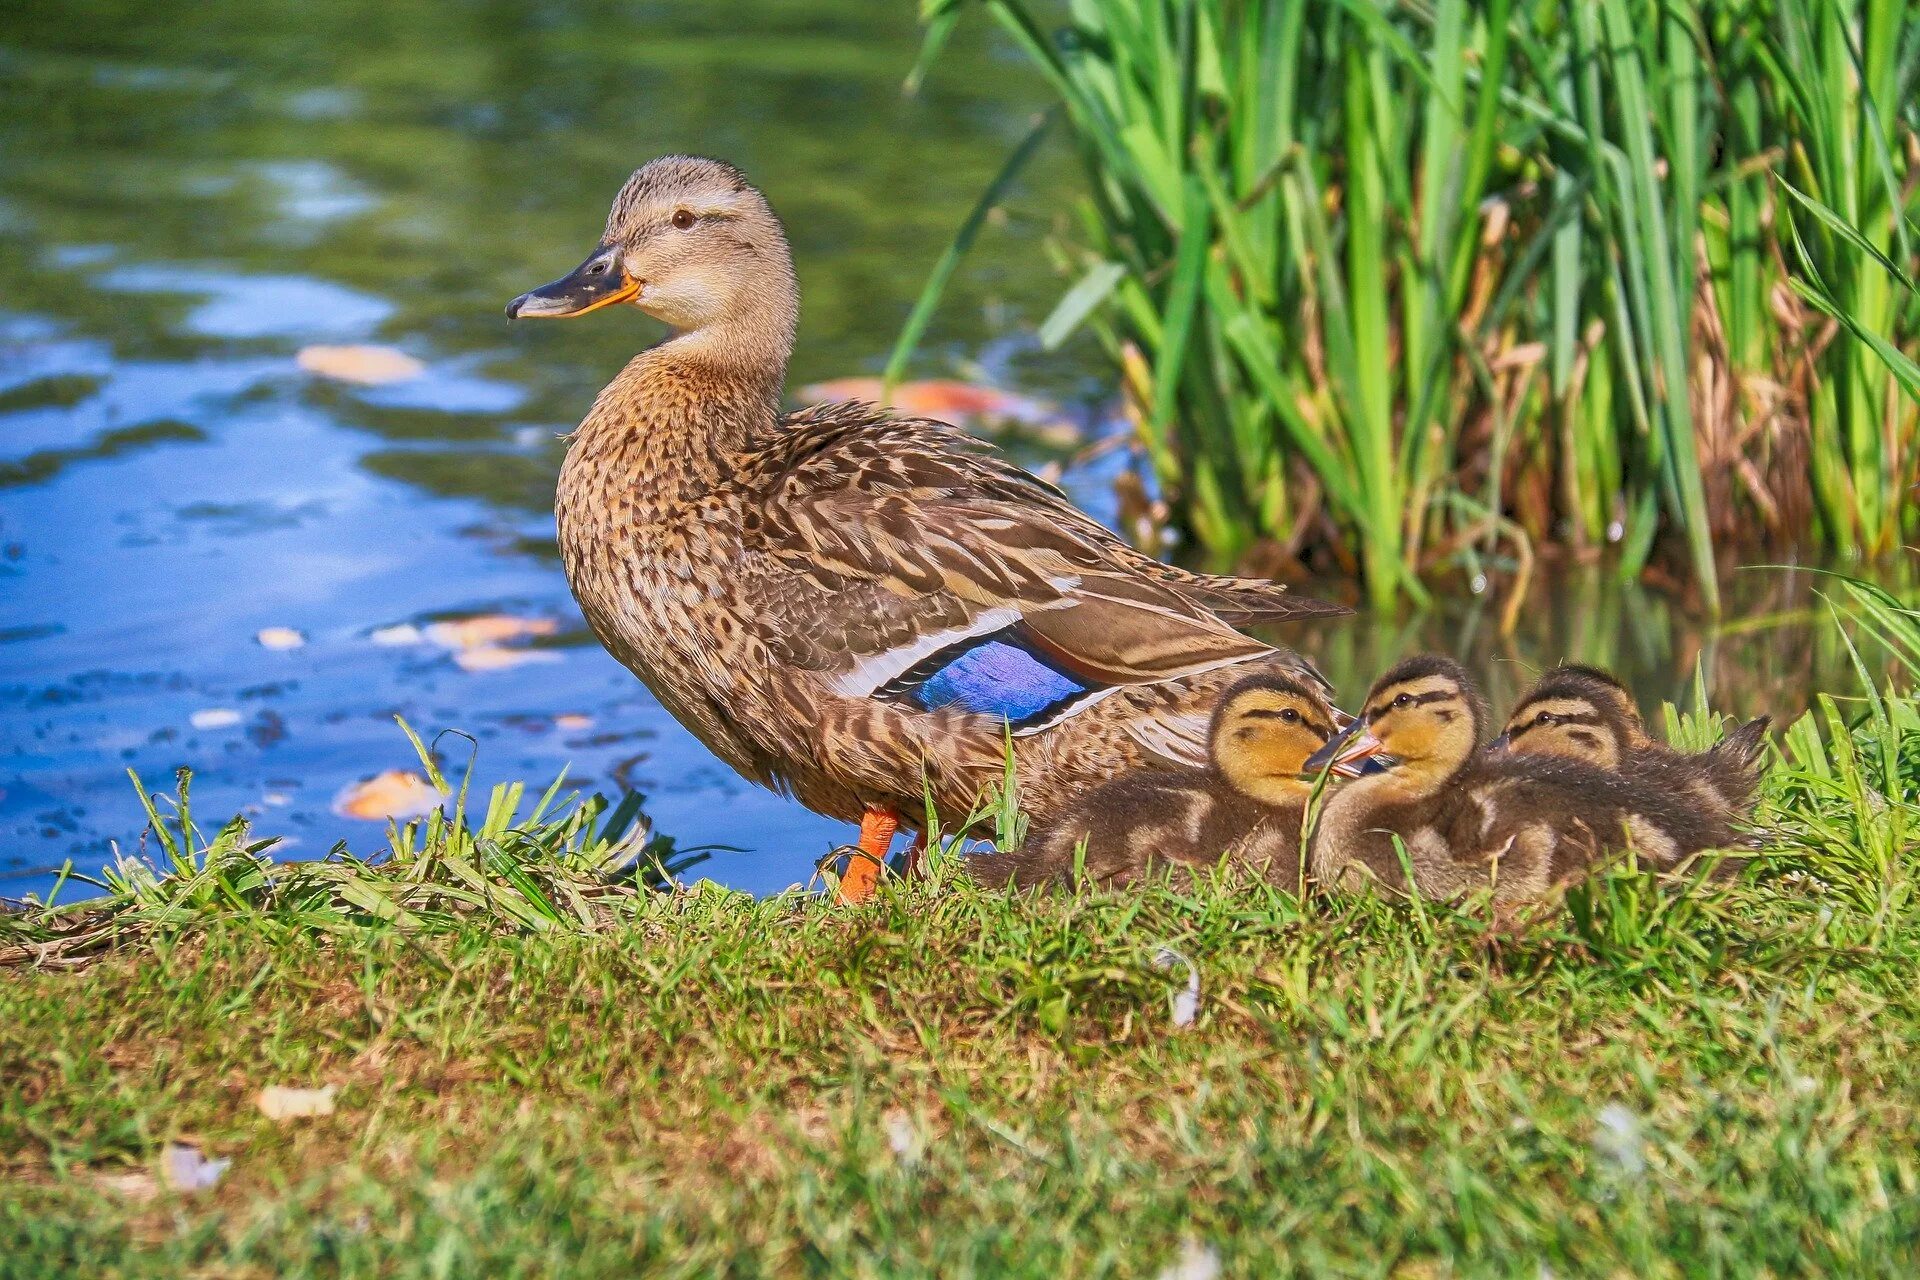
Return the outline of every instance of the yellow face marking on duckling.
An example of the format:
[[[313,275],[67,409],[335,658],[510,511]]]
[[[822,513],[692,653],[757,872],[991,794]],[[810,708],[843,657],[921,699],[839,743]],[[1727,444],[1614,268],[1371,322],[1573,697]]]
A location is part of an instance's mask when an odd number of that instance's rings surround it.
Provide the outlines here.
[[[1212,760],[1226,782],[1238,792],[1267,804],[1300,803],[1312,790],[1311,780],[1300,777],[1307,759],[1331,738],[1335,729],[1327,707],[1307,695],[1290,689],[1257,685],[1229,695],[1217,714],[1211,735]]]
[[[1525,701],[1516,709],[1502,734],[1508,749],[1516,753],[1547,754],[1579,760],[1610,770],[1619,767],[1623,746],[1612,722],[1593,699],[1577,696],[1552,696]]]
[[[1477,743],[1478,719],[1472,696],[1460,680],[1446,674],[1425,672],[1380,684],[1370,695],[1359,720],[1334,746],[1334,761],[1349,761],[1381,753],[1394,758],[1389,773],[1398,785],[1421,792],[1443,781],[1471,756]],[[1325,763],[1323,751],[1317,761]]]

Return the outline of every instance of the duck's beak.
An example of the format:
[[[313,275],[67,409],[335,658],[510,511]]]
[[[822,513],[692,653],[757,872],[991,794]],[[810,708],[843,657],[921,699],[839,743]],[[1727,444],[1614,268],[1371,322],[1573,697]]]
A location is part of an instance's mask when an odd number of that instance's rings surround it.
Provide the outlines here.
[[[1486,751],[1493,754],[1504,754],[1510,749],[1511,741],[1511,734],[1504,732],[1486,744]]]
[[[622,262],[618,246],[603,242],[580,266],[563,278],[518,296],[505,307],[508,318],[561,318],[577,316],[640,296],[642,285],[628,275]]]
[[[1382,750],[1382,743],[1366,727],[1364,720],[1356,719],[1309,758],[1305,766],[1306,772],[1317,772],[1332,767],[1340,773],[1339,766],[1369,757]],[[1346,777],[1361,772],[1355,768]]]

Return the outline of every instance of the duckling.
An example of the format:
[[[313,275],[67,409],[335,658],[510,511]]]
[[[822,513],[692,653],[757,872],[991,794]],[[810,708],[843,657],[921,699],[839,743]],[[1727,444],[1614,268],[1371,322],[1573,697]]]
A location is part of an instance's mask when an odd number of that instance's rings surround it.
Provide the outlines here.
[[[782,400],[801,304],[788,239],[769,201],[737,168],[713,159],[675,154],[647,163],[618,192],[598,244],[576,270],[509,303],[509,318],[560,318],[636,308],[667,324],[670,336],[631,360],[596,397],[561,464],[556,500],[558,546],[569,584],[595,637],[650,688],[662,706],[734,770],[821,813],[860,823],[860,853],[839,885],[844,899],[866,899],[900,824],[914,825],[930,794],[942,814],[965,814],[1011,762],[1023,805],[1042,818],[1091,786],[1149,764],[1205,765],[1207,720],[1222,691],[1248,670],[1275,664],[1324,685],[1305,659],[1245,634],[1242,627],[1348,611],[1292,595],[1275,582],[1200,574],[1155,561],[1073,506],[1064,495],[953,426],[852,402],[783,413]]]
[[[971,858],[969,867],[978,879],[1024,888],[1073,880],[1077,867],[1090,881],[1114,886],[1134,881],[1154,863],[1210,866],[1224,856],[1255,867],[1276,883],[1298,886],[1301,876],[1301,826],[1313,782],[1299,775],[1308,758],[1335,733],[1335,713],[1313,686],[1280,670],[1266,670],[1244,677],[1225,691],[1209,725],[1209,765],[1203,769],[1147,769],[1117,777],[1095,788],[1032,831],[1019,850]]]
[[[1609,673],[1593,667],[1565,665],[1547,671],[1514,707],[1500,736],[1489,745],[1489,750],[1555,755],[1584,761],[1602,769],[1624,773],[1646,786],[1667,787],[1692,797],[1730,823],[1751,813],[1758,786],[1769,718],[1763,716],[1742,724],[1704,752],[1688,753],[1675,750],[1650,737],[1629,691]],[[1722,843],[1734,843],[1737,837],[1730,826]]]
[[[1404,847],[1414,886],[1425,896],[1448,897],[1491,886],[1496,904],[1527,902],[1591,869],[1604,855],[1629,847],[1664,868],[1714,844],[1716,828],[1672,795],[1577,760],[1534,754],[1491,754],[1478,750],[1485,710],[1466,672],[1450,659],[1429,655],[1406,660],[1377,680],[1355,722],[1306,763],[1309,770],[1379,754],[1388,758],[1384,771],[1349,782],[1328,799],[1311,842],[1309,877],[1323,884],[1351,884],[1368,875],[1396,888],[1407,884],[1397,840]]]

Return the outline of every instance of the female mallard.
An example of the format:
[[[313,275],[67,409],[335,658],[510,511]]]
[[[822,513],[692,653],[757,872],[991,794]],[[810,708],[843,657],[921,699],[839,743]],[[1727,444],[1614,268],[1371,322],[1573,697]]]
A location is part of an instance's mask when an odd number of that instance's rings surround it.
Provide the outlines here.
[[[1306,762],[1336,731],[1336,714],[1318,688],[1279,670],[1262,670],[1240,679],[1221,695],[1209,736],[1210,763],[1207,769],[1150,768],[1115,776],[1033,829],[1020,849],[970,858],[969,867],[977,879],[1024,888],[1073,882],[1077,874],[1101,885],[1122,885],[1137,879],[1155,865],[1210,866],[1223,857],[1251,867],[1277,884],[1299,887],[1302,873],[1301,828],[1314,783],[1300,774]]]
[[[1585,873],[1607,854],[1630,848],[1664,869],[1717,844],[1722,827],[1676,795],[1583,762],[1556,756],[1488,753],[1478,749],[1485,709],[1464,670],[1450,659],[1429,655],[1406,660],[1378,679],[1354,723],[1307,763],[1309,769],[1380,754],[1388,767],[1342,786],[1326,803],[1311,842],[1310,877],[1324,884],[1340,884],[1370,877],[1397,888],[1406,886],[1409,866],[1413,884],[1425,896],[1445,897],[1491,887],[1496,903],[1525,902]]]
[[[1760,780],[1768,717],[1760,717],[1741,725],[1705,752],[1680,752],[1651,738],[1631,694],[1610,673],[1587,666],[1566,665],[1550,670],[1516,703],[1501,734],[1489,746],[1494,751],[1563,756],[1633,777],[1644,785],[1664,787],[1687,795],[1730,824],[1750,816]],[[1729,824],[1726,842],[1737,839]]]
[[[860,850],[841,886],[846,897],[865,898],[901,818],[923,814],[927,794],[951,821],[1004,775],[1009,741],[1021,805],[1042,817],[1078,792],[1145,762],[1205,765],[1208,717],[1219,692],[1254,664],[1274,664],[1325,685],[1301,658],[1246,637],[1235,627],[1344,610],[1288,595],[1271,582],[1190,574],[1138,553],[1042,483],[952,427],[849,402],[782,416],[781,398],[799,299],[784,229],[762,195],[731,165],[672,155],[637,170],[615,199],[601,244],[571,275],[513,300],[509,317],[574,316],[624,301],[667,323],[670,338],[634,358],[600,394],[573,439],[558,480],[558,536],[569,583],[594,634],[714,753],[750,780],[791,793],[813,810],[861,823]]]

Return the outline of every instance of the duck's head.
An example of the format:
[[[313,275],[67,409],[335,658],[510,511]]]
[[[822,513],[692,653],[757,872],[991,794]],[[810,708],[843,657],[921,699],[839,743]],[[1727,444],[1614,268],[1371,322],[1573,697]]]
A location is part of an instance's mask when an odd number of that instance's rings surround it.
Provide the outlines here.
[[[1502,733],[1490,745],[1490,750],[1555,755],[1580,760],[1604,769],[1616,769],[1627,751],[1649,742],[1638,708],[1628,691],[1610,674],[1591,667],[1563,666],[1549,671],[1522,697],[1509,716]]]
[[[1336,731],[1335,713],[1319,694],[1302,682],[1280,672],[1260,672],[1240,680],[1223,694],[1214,714],[1210,730],[1210,755],[1216,771],[1235,791],[1269,805],[1303,803],[1311,791],[1311,781],[1300,776],[1309,758],[1326,744]]]
[[[629,303],[683,333],[735,324],[791,334],[798,304],[791,259],[782,225],[764,196],[733,166],[708,158],[672,154],[649,162],[630,177],[615,199],[601,241],[582,264],[565,277],[515,298],[506,308],[509,318],[555,318],[577,316],[616,304]]]
[[[1372,688],[1357,719],[1306,763],[1311,770],[1377,756],[1387,757],[1387,772],[1418,788],[1436,788],[1469,759],[1477,747],[1485,715],[1478,696],[1465,670],[1452,660],[1433,654],[1404,660],[1381,677]]]

